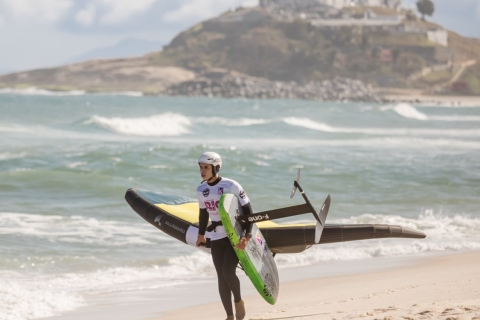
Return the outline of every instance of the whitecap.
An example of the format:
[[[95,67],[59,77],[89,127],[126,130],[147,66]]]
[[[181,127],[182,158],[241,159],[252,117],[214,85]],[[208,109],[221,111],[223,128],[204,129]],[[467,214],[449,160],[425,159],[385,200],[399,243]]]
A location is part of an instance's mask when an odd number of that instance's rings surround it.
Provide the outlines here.
[[[62,243],[71,243],[94,244],[117,247],[129,244],[149,244],[156,243],[160,240],[174,241],[169,237],[159,232],[155,228],[151,228],[148,224],[140,223],[131,223],[118,221],[102,220],[80,216],[65,217],[57,215],[48,215],[2,212],[0,214],[0,234],[7,235],[19,235],[25,237],[44,239],[55,242]]]
[[[302,127],[319,131],[330,132],[341,132],[342,130],[337,129],[323,123],[313,121],[313,120],[307,118],[285,117],[287,118],[283,118],[283,122],[290,125]]]
[[[77,167],[80,166],[87,164],[87,162],[75,162],[67,164],[67,167],[72,168],[72,169]]]
[[[177,136],[189,133],[191,131],[188,129],[191,125],[191,121],[186,117],[181,114],[168,112],[163,114],[155,115],[149,117],[135,118],[125,118],[117,117],[109,118],[96,115],[92,116],[89,120],[82,122],[85,124],[94,124],[113,132],[127,135],[151,137],[158,136]]]
[[[393,108],[393,109],[396,113],[403,117],[411,119],[422,120],[428,120],[428,116],[425,114],[420,112],[414,107],[408,104],[402,103],[397,105]]]
[[[54,316],[66,311],[78,308],[86,304],[84,296],[115,292],[162,288],[187,282],[197,281],[214,275],[214,270],[211,266],[211,256],[201,252],[196,252],[191,255],[172,258],[166,261],[161,265],[154,264],[143,267],[118,267],[99,269],[94,271],[77,273],[43,274],[27,275],[10,271],[0,272],[0,319],[27,319]]]
[[[287,117],[282,120],[287,124],[313,130],[331,133],[340,133],[361,134],[372,135],[395,136],[436,136],[440,137],[442,136],[459,137],[480,136],[480,129],[452,129],[448,130],[444,129],[431,129],[409,128],[365,128],[333,127],[327,124],[306,118]]]
[[[3,152],[1,153],[0,154],[0,161],[5,160],[9,160],[23,158],[28,154],[25,152],[16,153],[8,152]]]
[[[230,119],[218,117],[201,117],[194,120],[196,123],[213,124],[233,127],[240,126],[250,126],[255,125],[266,124],[272,122],[271,120],[261,119],[246,118]]]
[[[287,268],[312,265],[330,261],[344,261],[382,257],[390,257],[427,254],[448,251],[467,251],[480,249],[480,219],[463,214],[447,216],[435,212],[431,209],[427,209],[416,218],[408,218],[397,215],[365,214],[343,219],[332,219],[326,224],[381,224],[398,225],[416,230],[420,230],[428,236],[424,239],[375,239],[364,241],[349,242],[314,246],[301,254],[277,255],[275,259],[278,264],[279,268]],[[305,223],[307,220],[296,220],[297,223]]]
[[[58,91],[47,90],[45,89],[41,89],[34,87],[30,87],[28,88],[19,89],[15,88],[6,88],[0,89],[0,94],[4,94],[27,95],[33,95],[54,96],[75,96],[84,95],[86,92],[83,90]]]

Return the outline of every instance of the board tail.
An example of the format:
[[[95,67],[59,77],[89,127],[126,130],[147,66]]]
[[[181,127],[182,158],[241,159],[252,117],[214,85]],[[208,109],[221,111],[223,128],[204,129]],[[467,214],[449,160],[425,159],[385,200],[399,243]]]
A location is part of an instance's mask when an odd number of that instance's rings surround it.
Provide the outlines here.
[[[294,196],[297,189],[297,187],[295,183],[294,182],[294,186],[291,192],[290,198],[294,198],[292,197]],[[300,179],[300,173],[301,169],[299,167],[298,169],[296,179],[293,181],[296,181],[298,183]]]

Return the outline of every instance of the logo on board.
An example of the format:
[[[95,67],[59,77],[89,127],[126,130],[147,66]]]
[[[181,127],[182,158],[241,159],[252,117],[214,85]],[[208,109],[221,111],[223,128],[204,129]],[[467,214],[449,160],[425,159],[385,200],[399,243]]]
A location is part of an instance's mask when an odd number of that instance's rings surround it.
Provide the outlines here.
[[[182,233],[185,233],[186,232],[185,229],[184,229],[180,227],[175,224],[168,221],[166,221],[165,224],[174,229]]]

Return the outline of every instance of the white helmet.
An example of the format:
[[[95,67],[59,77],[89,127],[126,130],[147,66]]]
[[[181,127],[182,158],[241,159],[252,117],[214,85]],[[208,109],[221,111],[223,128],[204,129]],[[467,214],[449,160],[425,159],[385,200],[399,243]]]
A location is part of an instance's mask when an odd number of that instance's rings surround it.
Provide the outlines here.
[[[214,175],[218,173],[220,170],[222,165],[222,161],[221,156],[214,152],[205,152],[199,157],[198,161],[199,165],[200,163],[207,164],[212,164],[213,168],[213,171],[212,169]]]

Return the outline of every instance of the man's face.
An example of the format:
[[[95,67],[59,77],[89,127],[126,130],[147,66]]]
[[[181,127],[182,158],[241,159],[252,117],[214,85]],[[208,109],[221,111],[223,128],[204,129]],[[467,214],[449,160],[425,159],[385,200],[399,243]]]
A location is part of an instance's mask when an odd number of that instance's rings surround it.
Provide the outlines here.
[[[200,173],[203,180],[207,180],[211,179],[213,175],[212,170],[212,165],[210,164],[199,163]]]

